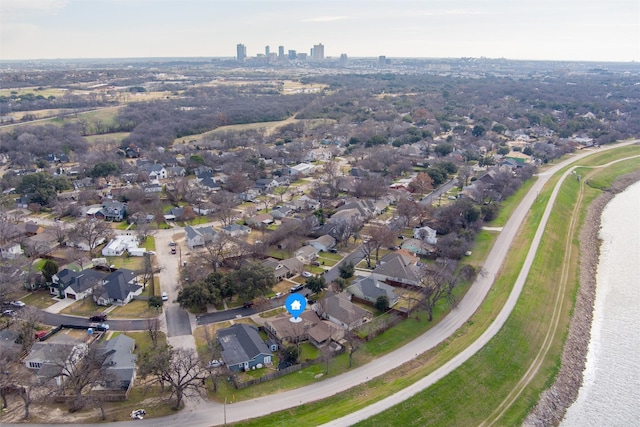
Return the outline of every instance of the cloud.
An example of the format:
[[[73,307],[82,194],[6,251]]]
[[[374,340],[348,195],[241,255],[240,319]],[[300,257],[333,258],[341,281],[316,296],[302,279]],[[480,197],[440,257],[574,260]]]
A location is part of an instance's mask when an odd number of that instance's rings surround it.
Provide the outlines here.
[[[64,8],[69,2],[69,0],[2,0],[2,9],[5,13],[6,11],[27,10],[36,10],[47,11]]]
[[[422,16],[451,16],[460,15],[458,16],[467,15],[482,15],[487,13],[478,10],[458,9],[451,9],[450,10],[446,10],[424,11],[416,13]]]
[[[303,22],[330,22],[349,19],[349,17],[345,16],[324,16],[322,17],[317,17],[305,19],[304,18]]]

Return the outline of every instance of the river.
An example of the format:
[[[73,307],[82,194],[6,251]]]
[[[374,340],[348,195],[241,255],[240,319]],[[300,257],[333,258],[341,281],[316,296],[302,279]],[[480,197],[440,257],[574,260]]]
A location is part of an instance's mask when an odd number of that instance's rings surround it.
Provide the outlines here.
[[[562,423],[562,427],[640,426],[640,320],[640,182],[629,187],[611,200],[603,211],[600,235],[602,242],[596,280],[596,296],[591,334],[582,386],[575,402],[570,406]]]

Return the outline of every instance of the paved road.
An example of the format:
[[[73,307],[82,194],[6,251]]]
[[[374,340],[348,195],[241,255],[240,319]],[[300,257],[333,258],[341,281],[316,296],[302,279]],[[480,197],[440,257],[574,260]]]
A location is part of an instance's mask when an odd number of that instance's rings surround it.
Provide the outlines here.
[[[420,200],[419,204],[423,206],[431,206],[435,201],[437,199],[443,194],[450,190],[455,185],[456,179],[454,178],[449,181],[436,189],[431,193]]]
[[[41,310],[43,317],[42,322],[51,326],[58,326],[63,324],[68,325],[83,326],[87,326],[91,323],[88,319],[80,317],[65,315],[50,313]],[[126,331],[130,330],[134,331],[147,330],[147,319],[138,319],[124,320],[109,319],[107,323],[109,324],[111,330]]]
[[[382,357],[339,376],[327,379],[305,387],[255,399],[225,405],[215,402],[207,402],[168,417],[131,422],[118,423],[119,426],[148,426],[171,427],[178,425],[183,427],[219,425],[225,422],[235,422],[283,410],[330,396],[381,375],[399,366],[435,346],[452,335],[477,309],[490,289],[514,238],[529,209],[536,200],[539,192],[552,174],[569,164],[592,153],[584,152],[556,165],[539,177],[507,223],[498,237],[484,265],[484,274],[477,279],[455,310],[427,332],[408,344]],[[430,375],[392,396],[340,420],[333,421],[330,425],[348,425],[371,416],[410,397],[424,388],[451,372],[470,357],[490,339],[495,332],[487,331],[478,341],[469,348]],[[491,328],[497,331],[507,318],[519,295],[520,285],[516,284],[505,308]],[[524,264],[530,266],[535,253],[532,248]],[[539,229],[534,242],[539,242],[541,233]],[[600,150],[615,148],[611,146]],[[44,426],[52,427],[52,423]]]

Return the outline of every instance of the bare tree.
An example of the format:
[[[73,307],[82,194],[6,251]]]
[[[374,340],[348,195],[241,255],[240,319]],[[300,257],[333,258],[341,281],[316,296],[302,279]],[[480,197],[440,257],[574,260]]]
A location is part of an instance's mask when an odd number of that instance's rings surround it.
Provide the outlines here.
[[[332,159],[325,161],[323,165],[322,170],[325,179],[325,183],[328,189],[330,198],[333,199],[337,198],[338,194],[338,179],[337,179],[340,174],[340,165],[338,161],[333,157]]]
[[[105,354],[95,345],[84,349],[80,346],[74,348],[74,350],[71,354],[61,351],[54,362],[60,372],[57,375],[64,377],[64,391],[69,390],[74,394],[75,398],[71,405],[70,411],[74,412],[82,408],[85,404],[84,394],[89,391],[92,387],[100,384],[105,381],[105,373],[103,367],[103,363],[105,359]]]
[[[19,330],[21,339],[22,351],[24,352],[29,351],[35,339],[35,335],[36,327],[43,317],[42,313],[37,308],[30,306],[25,306],[20,312]]]
[[[361,339],[354,330],[345,330],[344,340],[348,343],[349,347],[349,354],[348,352],[349,360],[349,368],[351,368],[353,363],[353,356],[356,351],[361,347],[362,343]]]
[[[158,341],[161,335],[162,331],[162,320],[159,316],[154,318],[149,318],[147,321],[147,331],[150,338],[152,342],[152,347],[153,349],[157,348],[159,343]]]
[[[92,218],[85,218],[76,222],[76,227],[73,229],[72,234],[75,238],[87,244],[89,248],[90,255],[94,257],[94,252],[100,241],[111,235],[112,230],[108,223]]]
[[[209,372],[201,366],[201,362],[195,350],[189,349],[178,348],[170,350],[170,363],[163,368],[160,372],[160,379],[168,384],[171,392],[171,397],[175,397],[176,401],[175,408],[181,408],[184,397],[188,397],[200,395],[204,392],[204,383]]]
[[[238,203],[236,196],[228,191],[222,191],[213,194],[211,197],[211,202],[216,204],[219,207],[215,214],[216,218],[222,222],[224,226],[229,225],[235,221],[239,217],[239,213],[234,209]]]
[[[456,305],[456,300],[453,291],[463,280],[469,280],[476,274],[475,270],[472,266],[466,265],[456,272],[456,262],[451,260],[445,260],[442,264],[435,266],[425,266],[421,283],[421,288],[419,297],[417,302],[424,307],[428,314],[428,321],[433,321],[433,310],[435,306],[441,299],[446,299],[452,305]]]

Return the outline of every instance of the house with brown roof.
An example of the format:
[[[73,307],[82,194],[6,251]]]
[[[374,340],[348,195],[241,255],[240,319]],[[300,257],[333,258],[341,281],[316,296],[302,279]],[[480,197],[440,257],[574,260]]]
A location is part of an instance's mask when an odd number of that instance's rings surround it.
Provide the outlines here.
[[[279,260],[270,257],[261,262],[263,265],[273,269],[276,280],[281,281],[285,279],[285,278],[289,278],[301,273],[304,268],[304,264],[300,260],[295,257],[283,260]]]

